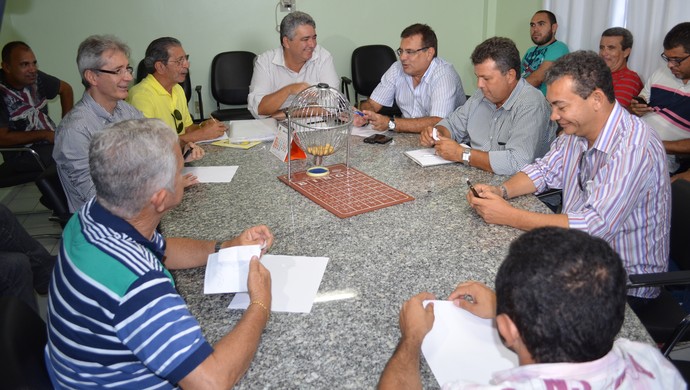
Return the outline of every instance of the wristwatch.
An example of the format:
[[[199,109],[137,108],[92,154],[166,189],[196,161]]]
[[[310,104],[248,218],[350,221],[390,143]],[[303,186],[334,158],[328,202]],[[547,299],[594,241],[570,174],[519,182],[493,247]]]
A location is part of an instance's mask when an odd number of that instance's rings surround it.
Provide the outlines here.
[[[395,117],[393,116],[391,116],[388,123],[388,129],[391,131],[395,131],[396,127],[395,121]]]
[[[470,161],[471,153],[471,148],[465,148],[463,149],[462,158],[462,162],[468,165],[469,165]]]

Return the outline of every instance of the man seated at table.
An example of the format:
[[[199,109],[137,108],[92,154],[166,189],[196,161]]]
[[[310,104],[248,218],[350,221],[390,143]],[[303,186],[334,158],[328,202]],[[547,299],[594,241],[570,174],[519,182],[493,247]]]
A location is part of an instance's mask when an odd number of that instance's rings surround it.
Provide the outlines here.
[[[360,107],[365,115],[355,117],[355,125],[361,126],[369,122],[375,130],[389,130],[419,133],[425,128],[435,124],[465,102],[466,98],[460,77],[452,64],[438,57],[437,38],[435,32],[426,24],[414,24],[402,30],[400,46],[397,51],[400,60],[392,64],[370,96]],[[396,102],[402,113],[402,117],[396,118],[377,113],[385,106],[391,107]]]
[[[255,62],[248,98],[248,109],[256,119],[271,116],[284,120],[285,116],[281,110],[289,107],[295,96],[310,86],[320,83],[325,83],[334,88],[339,85],[339,79],[337,75],[331,54],[325,49],[317,44],[316,24],[311,16],[303,12],[296,11],[289,13],[282,19],[280,26],[280,37],[281,47],[269,50],[258,56]]]
[[[528,230],[545,226],[567,227],[588,232],[607,241],[620,255],[629,274],[665,272],[668,266],[670,218],[670,187],[663,147],[657,133],[642,120],[626,111],[615,99],[610,71],[603,60],[592,51],[577,51],[557,60],[547,74],[547,98],[552,106],[552,117],[563,129],[563,133],[554,142],[551,149],[544,157],[525,167],[500,186],[475,184],[479,197],[467,194],[468,202],[486,222]],[[563,189],[562,214],[546,214],[519,209],[510,205],[506,200],[518,196],[542,192],[550,188]],[[628,291],[631,308],[636,309],[658,295],[658,288],[647,287]]]
[[[633,97],[638,95],[642,89],[643,84],[638,74],[627,67],[627,62],[630,55],[633,42],[633,37],[630,31],[621,27],[613,27],[604,31],[600,39],[599,50],[599,54],[604,60],[612,73],[614,91],[617,102],[627,109],[630,105]]]
[[[0,102],[0,147],[9,147],[28,146],[38,154],[44,166],[53,166],[52,152],[55,134],[55,124],[48,114],[48,100],[59,96],[63,117],[74,105],[72,87],[66,82],[38,70],[37,60],[31,48],[25,42],[15,41],[6,44],[2,50],[2,70],[0,74],[0,90],[2,94],[2,102]],[[9,165],[17,172],[41,171],[34,156],[24,152],[5,152],[3,155],[4,163]]]
[[[138,109],[148,118],[157,118],[162,120],[175,130],[183,143],[211,140],[222,136],[227,129],[226,125],[212,118],[198,124],[194,124],[189,112],[187,99],[183,89],[179,84],[186,79],[189,69],[189,60],[179,40],[171,37],[162,37],[151,42],[146,50],[144,63],[149,74],[140,82],[132,87],[127,101]]]
[[[610,388],[614,382],[618,388],[678,389],[685,388],[684,380],[675,368],[654,346],[625,339],[616,339],[624,320],[627,277],[619,257],[606,242],[582,232],[556,228],[541,228],[525,234],[514,241],[495,278],[496,293],[480,282],[462,282],[449,297],[455,305],[479,317],[494,319],[504,345],[518,354],[519,367],[492,373],[490,384],[479,384],[460,381],[445,384],[443,389],[540,389],[544,388],[573,389],[595,389]],[[430,292],[419,294],[405,302],[400,312],[401,339],[379,382],[379,389],[409,389],[422,387],[419,370],[421,343],[434,324],[433,302],[423,308],[422,301],[436,299]],[[474,302],[464,299],[469,294]]]
[[[663,52],[661,56],[667,64],[656,70],[647,81],[639,96],[648,103],[632,102],[630,108],[633,113],[639,116],[659,133],[669,158],[669,172],[674,173],[681,167],[676,155],[690,155],[690,82],[690,31],[690,22],[684,22],[673,27],[666,35],[663,42]]]
[[[541,93],[519,76],[520,64],[519,50],[509,38],[494,37],[488,39],[477,46],[471,56],[477,81],[477,89],[467,102],[437,124],[438,140],[433,139],[433,128],[427,127],[420,135],[421,144],[428,147],[434,146],[437,154],[447,160],[459,162],[501,175],[513,174],[525,165],[546,153],[556,133],[556,124],[549,120],[550,110],[548,104]]]
[[[269,318],[271,303],[271,279],[269,271],[253,256],[247,282],[251,303],[236,326],[212,348],[205,339],[199,325],[174,287],[174,281],[168,270],[205,266],[209,254],[223,247],[258,244],[270,247],[274,239],[269,229],[262,225],[249,228],[233,239],[226,241],[199,240],[183,238],[163,238],[156,228],[165,214],[181,202],[183,193],[183,161],[176,134],[163,122],[157,119],[141,119],[121,122],[94,136],[89,149],[89,163],[97,195],[74,215],[65,228],[49,292],[47,366],[53,384],[59,388],[72,386],[102,388],[114,385],[125,388],[157,388],[179,386],[183,388],[230,388],[243,376],[256,352],[262,332]]]

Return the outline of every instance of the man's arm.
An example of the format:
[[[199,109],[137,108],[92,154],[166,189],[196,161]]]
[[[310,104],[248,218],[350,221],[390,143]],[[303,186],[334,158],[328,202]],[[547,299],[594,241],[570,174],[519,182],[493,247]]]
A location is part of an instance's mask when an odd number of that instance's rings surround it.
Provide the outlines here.
[[[305,82],[301,83],[290,84],[264,96],[259,103],[257,111],[259,115],[272,115],[279,111],[282,104],[287,100],[289,96],[298,94],[311,85]]]
[[[192,124],[185,128],[185,133],[179,136],[181,142],[185,144],[214,139],[222,136],[227,129],[224,123],[212,118],[198,124]]]
[[[399,324],[401,332],[400,340],[393,355],[386,365],[382,374],[378,385],[378,389],[422,389],[420,373],[420,357],[422,341],[428,332],[432,329],[434,320],[433,303],[428,304],[424,309],[422,301],[435,299],[433,294],[427,292],[418,294],[403,304],[400,313]]]
[[[72,108],[74,104],[74,99],[73,90],[70,84],[64,81],[60,80],[59,92],[62,114],[63,118]]]
[[[247,284],[251,302],[244,314],[233,330],[221,339],[214,347],[213,353],[183,379],[179,383],[182,388],[197,388],[201,389],[230,388],[235,385],[248,369],[258,348],[261,335],[269,319],[271,304],[271,281],[270,272],[259,262],[258,258],[253,257],[250,262],[250,266]]]
[[[50,130],[15,131],[10,131],[9,128],[0,128],[0,146],[22,146],[26,144],[42,141],[54,142],[54,131]]]
[[[443,118],[432,116],[434,117],[406,118],[395,117],[395,125],[396,123],[395,132],[417,133],[421,133],[423,129],[436,125]],[[388,125],[390,120],[390,117],[376,113],[376,112],[362,109],[366,118],[375,130],[383,131],[389,129]],[[379,111],[381,106],[379,104]]]
[[[533,72],[528,76],[524,79],[536,88],[540,87],[545,78],[546,71],[553,65],[553,61],[543,61],[539,67]]]
[[[690,139],[681,139],[683,140],[671,141],[663,141],[664,148],[668,154],[690,154]]]

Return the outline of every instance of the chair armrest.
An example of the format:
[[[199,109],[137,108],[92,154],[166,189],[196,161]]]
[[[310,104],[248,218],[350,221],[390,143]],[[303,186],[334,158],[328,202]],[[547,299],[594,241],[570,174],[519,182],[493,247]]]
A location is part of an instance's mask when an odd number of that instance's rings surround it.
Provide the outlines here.
[[[352,81],[349,77],[342,76],[341,79],[341,93],[345,94],[348,101],[350,101],[350,96],[349,87],[352,83]]]
[[[198,84],[195,88],[195,90],[197,94],[199,109],[199,123],[201,123],[204,119],[203,103],[201,89],[202,91],[202,86]]]
[[[40,157],[36,151],[29,147],[22,146],[20,147],[0,147],[0,152],[12,152],[19,153],[23,152],[30,153],[35,159],[42,171],[45,171],[46,168],[42,162]]]
[[[673,332],[673,333],[666,342],[664,342],[660,349],[664,357],[668,358],[670,353],[678,342],[682,340],[687,331],[690,326],[690,315],[687,315],[676,327]]]
[[[690,271],[674,271],[670,272],[628,275],[630,283],[626,286],[630,289],[631,288],[654,286],[686,285],[690,285]]]

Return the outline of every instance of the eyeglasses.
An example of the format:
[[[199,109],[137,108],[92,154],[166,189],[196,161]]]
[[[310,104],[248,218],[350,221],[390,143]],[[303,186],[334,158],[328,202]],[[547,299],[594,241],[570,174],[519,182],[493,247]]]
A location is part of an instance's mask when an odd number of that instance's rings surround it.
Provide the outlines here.
[[[687,56],[682,58],[671,58],[667,57],[663,52],[660,57],[666,62],[672,65],[679,66],[680,66],[682,62],[689,58],[690,58],[690,55]]]
[[[103,73],[115,75],[122,77],[127,73],[130,75],[134,74],[133,73],[133,67],[129,66],[126,67],[117,69],[118,70],[109,70],[93,68],[89,70]]]
[[[176,64],[178,66],[182,66],[184,62],[189,62],[189,54],[188,54],[183,57],[181,57],[176,60],[172,60],[168,59],[167,62]]]
[[[404,49],[398,48],[396,51],[397,55],[400,57],[401,57],[403,53],[408,55],[409,56],[413,56],[417,54],[418,52],[427,50],[430,47],[422,47],[422,48],[414,50],[410,49],[402,50]]]
[[[177,133],[180,134],[182,131],[184,127],[183,128],[184,125],[182,121],[182,116],[181,112],[177,109],[175,109],[171,114],[174,120]]]

